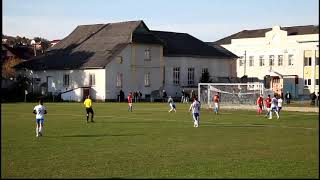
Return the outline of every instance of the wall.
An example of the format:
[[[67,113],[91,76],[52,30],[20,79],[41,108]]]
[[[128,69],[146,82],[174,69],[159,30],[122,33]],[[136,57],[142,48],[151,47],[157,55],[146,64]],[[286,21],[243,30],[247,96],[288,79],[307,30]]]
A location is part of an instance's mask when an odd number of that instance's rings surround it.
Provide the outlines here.
[[[127,96],[129,92],[137,91],[141,91],[144,98],[146,94],[150,94],[154,90],[158,90],[162,85],[161,65],[162,51],[162,46],[158,45],[140,44],[130,44],[106,66],[106,99],[116,99],[121,89],[123,90],[126,96]],[[151,60],[145,60],[144,55],[147,48],[151,48]],[[121,87],[117,87],[117,74],[121,72],[123,78]],[[145,86],[144,82],[145,80],[145,73],[150,73],[150,86]],[[120,63],[120,58],[122,58],[122,63]]]
[[[181,96],[182,86],[188,86],[188,68],[194,68],[194,86],[198,86],[197,85],[202,75],[202,68],[208,68],[209,75],[211,76],[226,77],[235,75],[233,71],[235,64],[235,60],[231,59],[222,59],[206,58],[184,57],[164,57],[165,71],[165,88],[167,92],[168,96]],[[178,86],[173,84],[173,67],[180,67],[180,85]]]
[[[30,78],[40,78],[40,81],[31,88],[35,92],[40,90],[40,85],[47,82],[47,77],[52,78],[51,83],[47,85],[49,92],[55,93],[59,93],[85,86],[89,86],[89,74],[95,74],[95,85],[91,86],[90,94],[92,97],[92,99],[103,100],[105,99],[105,69],[92,69],[88,70],[51,70],[35,71],[29,70],[25,72],[19,72],[24,73]],[[69,74],[69,85],[64,87],[63,83],[63,79],[65,74]],[[71,97],[76,96],[80,96],[79,93],[76,93]],[[77,97],[72,99],[77,99]]]
[[[303,66],[304,56],[304,50],[312,50],[314,53],[319,47],[319,35],[317,34],[301,35],[287,36],[287,32],[282,30],[276,25],[273,29],[265,34],[265,37],[254,38],[232,39],[231,44],[221,45],[238,56],[244,56],[243,60],[246,59],[246,66],[240,66],[240,59],[237,60],[237,76],[241,77],[246,74],[249,77],[257,77],[262,80],[265,75],[269,74],[269,69],[280,73],[283,75],[298,75],[299,79],[299,83],[297,86],[297,91],[299,95],[304,95],[304,70]],[[264,54],[264,59],[265,65],[260,67],[259,62],[259,56]],[[274,55],[274,66],[269,66],[269,55]],[[278,55],[283,55],[283,65],[279,66],[278,63]],[[254,65],[249,67],[249,59],[250,55],[254,57]],[[288,60],[289,55],[293,55],[294,59],[293,61],[293,65],[289,65]],[[313,87],[309,87],[310,91],[319,89],[317,85]],[[316,72],[316,66],[314,69],[312,72]],[[314,74],[313,77],[317,77]],[[311,81],[314,82],[314,79]]]

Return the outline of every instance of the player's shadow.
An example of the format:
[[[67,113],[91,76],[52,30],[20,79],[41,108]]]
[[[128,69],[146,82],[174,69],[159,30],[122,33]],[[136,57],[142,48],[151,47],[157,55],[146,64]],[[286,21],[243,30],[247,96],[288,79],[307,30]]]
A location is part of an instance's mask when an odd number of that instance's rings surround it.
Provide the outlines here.
[[[51,138],[49,137],[54,138],[62,137],[66,138],[79,137],[106,137],[110,136],[108,137],[113,136],[134,136],[145,135],[143,134],[78,134],[74,135],[70,135],[56,136],[43,136],[49,138]]]

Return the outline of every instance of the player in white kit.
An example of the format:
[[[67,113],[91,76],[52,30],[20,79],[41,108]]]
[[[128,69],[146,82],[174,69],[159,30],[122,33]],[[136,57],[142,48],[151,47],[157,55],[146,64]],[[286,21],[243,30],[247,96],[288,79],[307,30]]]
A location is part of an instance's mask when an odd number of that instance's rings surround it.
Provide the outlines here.
[[[194,127],[198,127],[199,125],[199,123],[200,109],[201,105],[200,103],[197,99],[197,97],[195,97],[193,102],[190,106],[189,111],[192,111],[194,126]]]
[[[39,101],[39,105],[35,106],[33,110],[33,113],[36,114],[36,137],[42,136],[43,134],[43,132],[44,128],[43,130],[44,118],[44,114],[47,114],[46,108],[43,104],[43,100],[41,98]]]
[[[171,96],[169,96],[168,101],[168,102],[171,109],[167,112],[171,112],[173,109],[176,113],[176,106]]]
[[[278,106],[278,101],[276,93],[273,98],[271,100],[271,109],[269,115],[269,119],[272,119],[272,113],[275,112],[277,116],[277,119],[279,119]]]

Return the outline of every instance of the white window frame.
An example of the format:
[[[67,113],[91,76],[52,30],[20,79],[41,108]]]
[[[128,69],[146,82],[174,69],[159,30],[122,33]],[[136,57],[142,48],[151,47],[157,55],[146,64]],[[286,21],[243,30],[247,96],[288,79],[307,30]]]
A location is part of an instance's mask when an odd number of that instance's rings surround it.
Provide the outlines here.
[[[206,71],[207,72],[208,72],[208,68],[202,68],[201,73],[202,77]]]
[[[249,56],[249,66],[254,66],[254,56]]]
[[[176,85],[180,85],[180,67],[174,67],[173,70],[173,84]]]
[[[283,55],[278,55],[278,66],[282,66],[283,64]]]
[[[269,66],[274,66],[274,62],[275,56],[273,55],[269,55]]]
[[[68,74],[64,74],[63,79],[63,86],[66,87],[70,85],[70,75]]]
[[[195,77],[195,73],[193,72],[195,72],[195,68],[191,67],[189,68],[188,69],[188,85],[194,85],[195,81],[194,82]]]
[[[147,48],[146,50],[145,48],[144,56],[144,60],[151,60],[151,48]]]
[[[304,86],[307,87],[311,86],[312,84],[311,79],[304,79]]]
[[[116,82],[116,87],[122,87],[123,83],[122,84],[123,80],[123,74],[121,73],[117,73],[117,75],[116,79],[117,77]]]
[[[304,66],[312,66],[312,58],[310,57],[304,57]]]
[[[145,74],[144,81],[144,85],[147,87],[149,87],[151,83],[150,82],[150,72],[146,73]]]
[[[95,86],[96,85],[95,74],[93,73],[89,73],[89,86]]]
[[[239,62],[239,66],[243,66],[244,64],[244,59],[243,58],[245,57],[241,56],[240,55]]]
[[[294,64],[293,63],[294,59],[294,55],[293,54],[289,54],[288,57],[288,64],[289,66],[293,66]]]
[[[259,58],[259,66],[264,66],[265,64],[264,60],[264,56],[262,55],[260,55]]]

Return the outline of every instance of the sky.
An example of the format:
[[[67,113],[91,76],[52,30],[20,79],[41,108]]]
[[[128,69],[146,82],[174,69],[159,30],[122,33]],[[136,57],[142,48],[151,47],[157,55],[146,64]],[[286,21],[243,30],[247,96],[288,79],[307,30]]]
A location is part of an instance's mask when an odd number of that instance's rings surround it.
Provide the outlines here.
[[[284,26],[319,25],[319,0],[26,0],[3,0],[2,3],[3,12],[2,17],[2,33],[6,35],[15,36],[24,36],[28,38],[41,37],[49,40],[62,39],[67,36],[79,25],[118,22],[136,20],[143,20],[150,30],[180,32],[187,33],[205,42],[212,42],[233,34],[243,30],[270,28],[275,25]]]

